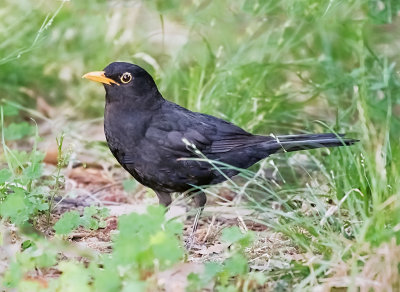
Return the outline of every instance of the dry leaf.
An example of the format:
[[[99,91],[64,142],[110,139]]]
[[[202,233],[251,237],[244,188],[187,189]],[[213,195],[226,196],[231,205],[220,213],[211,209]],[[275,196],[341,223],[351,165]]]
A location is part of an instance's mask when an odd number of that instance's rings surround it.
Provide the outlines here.
[[[254,210],[243,208],[245,207],[235,206],[230,207],[226,206],[210,206],[205,208],[205,213],[209,212],[213,214],[218,214],[218,217],[221,218],[230,219],[234,219],[238,217],[239,216],[244,217],[249,216],[255,212]]]
[[[195,252],[195,253],[203,255],[220,254],[224,252],[228,247],[229,245],[225,243],[219,243],[208,247],[209,248],[205,247],[203,249],[196,251]]]
[[[116,216],[118,217],[122,215],[129,214],[133,212],[135,212],[141,214],[145,213],[148,206],[142,205],[122,204],[121,205],[117,205],[107,206],[107,207],[109,210],[109,215],[112,216]]]
[[[88,184],[110,184],[113,182],[110,178],[106,176],[102,170],[95,168],[90,168],[78,167],[70,170],[71,171],[67,174],[69,178],[73,179],[79,183]]]
[[[52,143],[47,147],[46,152],[46,154],[44,160],[44,162],[48,164],[57,165],[58,161],[58,151],[56,143]]]
[[[188,285],[187,276],[192,273],[199,274],[203,273],[204,269],[204,265],[199,263],[180,263],[169,269],[159,273],[156,276],[158,284],[164,288],[166,292],[184,292],[187,285]],[[212,283],[208,284],[212,287]]]
[[[42,97],[38,96],[36,100],[36,106],[37,110],[43,114],[44,116],[48,117],[52,117],[54,112],[54,108],[48,104],[46,100]]]

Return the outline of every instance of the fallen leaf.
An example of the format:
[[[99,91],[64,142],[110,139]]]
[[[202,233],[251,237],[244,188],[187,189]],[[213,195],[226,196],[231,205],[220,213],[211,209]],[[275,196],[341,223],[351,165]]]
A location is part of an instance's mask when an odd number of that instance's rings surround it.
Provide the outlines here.
[[[58,161],[58,151],[56,143],[52,143],[47,147],[46,152],[44,159],[44,162],[48,164],[57,165]]]
[[[237,206],[229,206],[231,207],[225,206],[208,206],[210,207],[206,207],[204,211],[205,213],[209,212],[212,214],[218,214],[218,218],[233,219],[238,218],[238,216],[245,217],[250,215],[254,213],[255,211],[251,209],[247,209],[243,207]]]
[[[37,110],[43,114],[44,116],[48,117],[52,117],[54,112],[54,108],[48,104],[46,100],[42,97],[41,98],[40,96],[36,98],[36,106]]]
[[[110,184],[113,182],[110,178],[106,176],[102,170],[95,168],[91,168],[78,167],[71,169],[68,174],[69,178],[73,179],[79,183],[88,184]]]
[[[219,243],[208,247],[206,247],[197,251],[194,251],[198,254],[204,255],[219,254],[223,253],[228,247],[229,245],[225,243]]]
[[[237,194],[237,193],[233,191],[226,187],[221,187],[219,190],[218,195],[223,198],[227,201],[233,201],[233,200]]]
[[[121,191],[115,190],[117,189],[113,187],[111,188],[110,188],[108,192],[102,196],[102,200],[104,201],[120,203],[126,203],[127,201],[127,197],[125,193]]]
[[[186,286],[188,285],[187,276],[192,273],[199,274],[203,273],[204,269],[204,265],[199,263],[195,263],[180,263],[165,271],[156,274],[157,281],[159,285],[164,287],[164,292],[182,292],[186,291]],[[209,286],[212,287],[212,283],[210,283]]]
[[[141,214],[145,213],[147,209],[147,206],[142,205],[122,204],[120,205],[105,206],[109,209],[109,215],[112,216],[116,216],[118,217],[122,215],[129,214],[135,212]]]

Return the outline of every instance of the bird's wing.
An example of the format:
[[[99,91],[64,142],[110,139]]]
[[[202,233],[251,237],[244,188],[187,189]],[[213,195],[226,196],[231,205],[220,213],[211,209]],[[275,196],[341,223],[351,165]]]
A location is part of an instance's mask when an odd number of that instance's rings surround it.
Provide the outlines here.
[[[194,145],[196,149],[206,155],[222,153],[231,151],[232,149],[249,146],[258,143],[266,137],[252,135],[239,127],[233,124],[213,116],[192,112],[176,105],[174,107],[154,115],[146,130],[144,137],[147,145],[156,145],[166,155],[180,158],[197,157],[193,152],[194,149],[187,143]],[[123,158],[123,163],[130,163],[132,159],[128,155]]]
[[[219,153],[223,153],[257,145],[261,143],[269,141],[274,139],[272,137],[264,136],[250,135],[252,136],[237,135],[230,137],[226,137],[223,139],[213,141],[209,150],[208,153],[213,154]]]
[[[228,152],[237,149],[254,145],[274,139],[271,137],[259,136],[251,134],[239,127],[227,121],[208,115],[185,110],[175,111],[174,117],[167,115],[160,119],[155,124],[153,128],[149,128],[146,134],[155,138],[164,137],[167,139],[158,142],[159,144],[175,152],[181,153],[183,157],[192,156],[189,151],[193,152],[191,146],[186,144],[189,142],[193,145],[205,155]]]
[[[213,155],[214,154],[224,153],[236,150],[273,140],[273,137],[254,135],[231,123],[213,116],[202,114],[198,114],[202,117],[196,119],[206,121],[198,127],[200,132],[205,131],[204,136],[208,138],[211,143],[205,148],[203,153],[207,155],[209,154]]]

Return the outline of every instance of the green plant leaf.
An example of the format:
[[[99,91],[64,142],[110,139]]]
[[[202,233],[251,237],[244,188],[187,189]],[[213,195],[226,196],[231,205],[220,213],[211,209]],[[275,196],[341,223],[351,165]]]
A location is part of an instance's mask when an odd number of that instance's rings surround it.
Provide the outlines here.
[[[8,170],[10,169],[5,168],[0,170],[0,185],[5,183],[12,175],[10,171]]]
[[[241,231],[238,226],[234,226],[227,228],[223,229],[222,234],[221,240],[229,244],[237,243],[243,248],[249,246],[253,240],[253,233],[250,231],[243,233]]]
[[[34,210],[31,208],[31,204],[25,195],[25,190],[20,188],[13,188],[14,193],[8,194],[5,200],[1,203],[0,208],[0,215],[5,218],[10,218],[11,222],[17,224],[17,225],[21,224],[29,219]]]
[[[83,216],[81,217],[80,224],[81,225],[88,229],[91,229],[96,230],[100,227],[104,227],[105,223],[104,219],[108,216],[109,210],[106,208],[99,209],[99,208],[95,206],[91,206],[89,207],[85,207]]]
[[[64,213],[61,217],[56,223],[53,228],[56,232],[56,234],[63,235],[69,234],[72,230],[76,229],[80,224],[81,220],[80,219],[79,213],[76,211],[71,211]]]
[[[58,281],[59,287],[60,288],[56,290],[68,291],[91,292],[92,290],[89,283],[90,281],[90,276],[89,272],[83,265],[79,263],[69,262],[61,262],[58,267],[62,273]]]
[[[209,263],[205,263],[204,276],[203,274],[202,278],[205,283],[207,283],[213,279],[216,275],[222,271],[223,267],[221,264],[213,262],[207,262]]]
[[[134,292],[149,291],[145,288],[147,287],[147,283],[143,281],[133,280],[129,280],[124,283],[124,288],[123,286],[122,292]]]
[[[104,269],[98,269],[97,266],[94,270],[94,285],[95,291],[104,292],[120,291],[122,283],[117,270],[116,270],[114,266],[109,266],[105,265]]]
[[[41,255],[40,255],[35,258],[35,262],[37,267],[50,267],[56,264],[57,262],[57,254],[53,251],[43,251]]]
[[[19,110],[16,107],[9,104],[7,104],[3,106],[4,117],[5,116],[14,116],[18,115]]]
[[[234,226],[230,227],[223,229],[221,239],[225,242],[230,244],[238,241],[244,237],[245,236],[237,226]]]
[[[30,123],[25,122],[22,122],[18,123],[12,123],[7,127],[4,128],[4,136],[6,140],[17,140],[34,133],[34,127],[29,124]]]
[[[22,273],[21,268],[19,264],[13,261],[5,274],[3,280],[2,278],[3,283],[2,283],[4,287],[10,287],[8,288],[16,287],[18,283],[21,279],[22,277]]]
[[[34,244],[35,243],[30,240],[24,240],[26,241],[22,242],[21,247],[22,250],[24,250],[34,245]]]
[[[234,254],[231,258],[227,259],[224,263],[225,268],[231,276],[242,275],[244,275],[248,273],[248,263],[246,258],[241,254]]]
[[[38,179],[42,174],[43,168],[43,164],[41,163],[37,163],[33,162],[35,163],[31,163],[28,167],[24,169],[23,175],[27,178],[31,180]]]

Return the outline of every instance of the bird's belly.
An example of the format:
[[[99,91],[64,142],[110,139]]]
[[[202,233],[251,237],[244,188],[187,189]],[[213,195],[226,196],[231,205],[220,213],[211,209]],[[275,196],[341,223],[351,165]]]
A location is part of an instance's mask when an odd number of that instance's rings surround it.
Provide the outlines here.
[[[181,157],[175,153],[163,148],[160,144],[152,142],[150,143],[144,139],[137,139],[127,134],[121,127],[118,133],[114,132],[110,136],[105,127],[105,134],[108,145],[111,151],[120,164],[140,183],[157,191],[172,192],[183,192],[195,186],[199,186],[209,184],[214,176],[211,165],[207,163],[187,160],[180,160]],[[189,158],[192,154],[188,152],[185,158]]]
[[[192,187],[190,184],[196,184],[195,180],[185,177],[187,173],[183,164],[174,158],[168,157],[161,157],[156,149],[131,148],[128,151],[119,145],[120,147],[115,143],[109,143],[109,147],[114,156],[125,170],[126,170],[140,183],[157,191],[170,192],[182,192]]]
[[[166,192],[183,192],[196,186],[208,185],[214,177],[212,169],[209,164],[199,163],[192,161],[177,160],[176,158],[166,157],[160,158],[157,153],[154,153],[154,160],[150,161],[147,156],[141,156],[138,152],[135,159],[131,160],[130,163],[120,163],[138,182],[155,190]]]
[[[167,192],[182,192],[187,190],[198,183],[195,177],[189,177],[187,172],[183,166],[171,160],[165,159],[163,163],[155,164],[142,161],[133,161],[128,164],[123,164],[123,167],[137,180],[142,184],[156,190]]]

